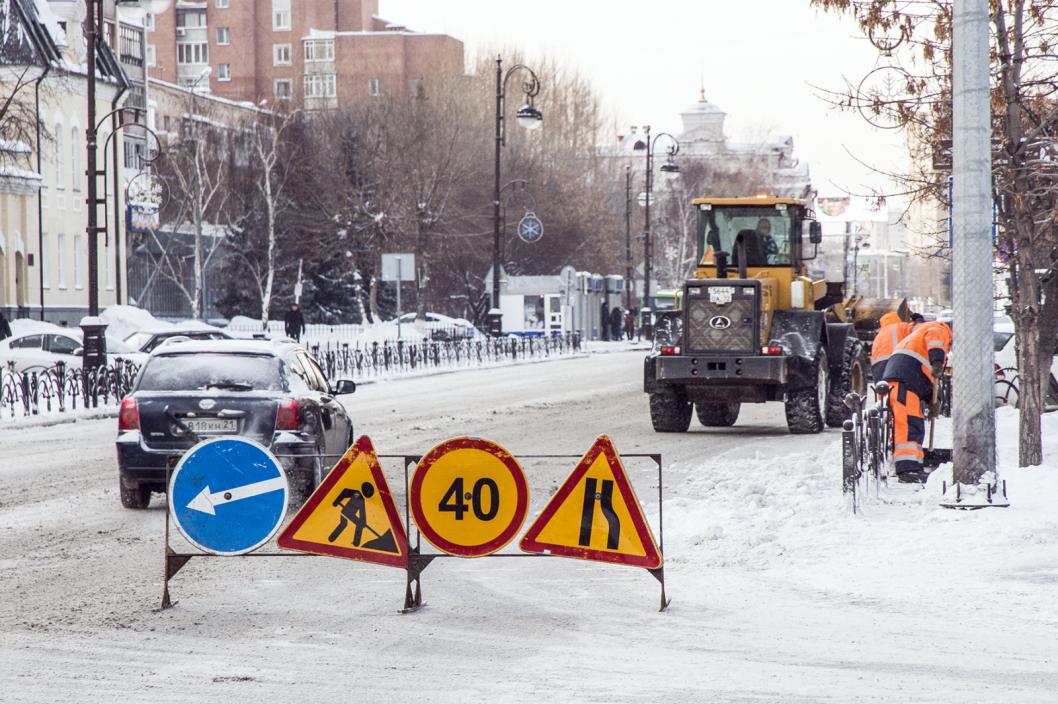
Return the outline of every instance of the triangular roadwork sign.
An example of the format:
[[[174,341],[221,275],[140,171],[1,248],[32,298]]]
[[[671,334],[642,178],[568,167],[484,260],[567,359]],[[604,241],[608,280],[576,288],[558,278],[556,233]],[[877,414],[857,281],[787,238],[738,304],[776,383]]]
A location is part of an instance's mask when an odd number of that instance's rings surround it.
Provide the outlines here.
[[[604,435],[599,437],[533,523],[520,541],[520,547],[524,552],[541,553],[654,569],[662,566],[662,558],[637,498],[611,440]]]
[[[278,547],[285,549],[376,563],[403,568],[407,567],[407,537],[370,439],[363,435],[345,454],[296,514],[277,540]]]

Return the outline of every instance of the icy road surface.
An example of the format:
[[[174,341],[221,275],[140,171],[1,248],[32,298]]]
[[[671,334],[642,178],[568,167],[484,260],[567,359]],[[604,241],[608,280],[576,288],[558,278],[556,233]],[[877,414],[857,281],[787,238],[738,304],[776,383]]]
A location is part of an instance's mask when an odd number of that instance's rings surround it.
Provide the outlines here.
[[[474,702],[478,701],[675,702],[1054,702],[1058,696],[1058,525],[1056,468],[1008,473],[1014,508],[966,514],[940,510],[927,491],[893,488],[852,517],[839,493],[837,431],[797,439],[786,434],[781,405],[745,406],[737,427],[664,436],[652,432],[641,387],[641,353],[618,354],[367,385],[347,400],[360,433],[369,433],[380,453],[421,452],[446,437],[468,433],[498,441],[516,453],[582,453],[605,431],[622,452],[662,452],[665,460],[665,549],[671,608],[657,613],[657,583],[643,570],[551,559],[436,560],[423,575],[425,610],[402,616],[404,572],[324,557],[193,559],[171,583],[176,607],[161,613],[163,502],[156,496],[148,512],[123,511],[117,498],[113,442],[116,420],[99,420],[31,430],[0,430],[0,702]],[[573,464],[525,463],[533,498],[531,518]],[[648,471],[629,469],[649,517],[656,519],[656,487]],[[403,516],[402,479],[391,463],[385,466]],[[1012,413],[1000,418],[1010,434]]]

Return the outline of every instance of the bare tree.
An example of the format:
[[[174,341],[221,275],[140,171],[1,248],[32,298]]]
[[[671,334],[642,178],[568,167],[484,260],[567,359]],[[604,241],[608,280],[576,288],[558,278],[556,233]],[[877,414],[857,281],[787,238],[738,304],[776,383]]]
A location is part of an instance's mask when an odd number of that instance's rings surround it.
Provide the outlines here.
[[[993,178],[1002,251],[1006,253],[1012,303],[1010,314],[1016,324],[1019,372],[1023,381],[1020,390],[1019,465],[1037,466],[1043,462],[1040,416],[1058,329],[1058,133],[1058,84],[1053,80],[1058,66],[1058,20],[1054,3],[1042,0],[991,0],[992,39]],[[951,142],[951,61],[952,5],[940,0],[905,2],[894,0],[811,0],[812,5],[851,15],[893,66],[880,70],[885,79],[867,87],[858,82],[832,94],[837,105],[859,111],[874,123],[908,130],[914,165],[909,173],[895,174],[911,199],[946,203],[945,168],[933,168],[932,160],[943,161],[943,151]]]

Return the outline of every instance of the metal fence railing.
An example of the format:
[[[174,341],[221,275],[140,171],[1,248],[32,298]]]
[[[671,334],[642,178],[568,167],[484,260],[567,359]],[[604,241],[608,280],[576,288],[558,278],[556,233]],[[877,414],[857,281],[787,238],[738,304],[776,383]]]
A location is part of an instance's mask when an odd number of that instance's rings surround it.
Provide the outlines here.
[[[332,382],[347,376],[355,380],[400,375],[422,371],[481,367],[526,360],[550,358],[573,354],[581,350],[580,333],[568,333],[560,336],[529,338],[485,338],[448,340],[386,341],[360,345],[330,341],[306,345]],[[139,367],[130,361],[118,359],[114,364],[87,371],[60,363],[52,367],[18,372],[12,363],[0,369],[0,419],[56,413],[117,404],[131,389]]]
[[[549,337],[428,340],[409,342],[389,340],[362,345],[330,342],[309,345],[309,349],[331,380],[345,376],[357,379],[434,369],[451,369],[483,366],[527,359],[537,359],[574,354],[581,350],[580,333],[566,333]]]
[[[881,381],[873,388],[874,402],[869,402],[868,396],[850,393],[843,399],[850,415],[843,425],[842,446],[842,491],[851,497],[853,512],[857,510],[860,496],[868,491],[872,486],[877,494],[881,484],[888,483],[890,462],[894,446],[894,421],[890,403],[890,384]],[[946,374],[940,378],[937,391],[938,416],[951,416],[951,376]],[[931,433],[928,452],[933,452]],[[935,459],[945,451],[936,451]]]
[[[130,390],[139,368],[136,364],[126,360],[117,360],[114,364],[87,370],[70,367],[61,362],[52,367],[20,372],[15,371],[12,363],[0,370],[0,418],[30,416],[106,406],[118,403]]]

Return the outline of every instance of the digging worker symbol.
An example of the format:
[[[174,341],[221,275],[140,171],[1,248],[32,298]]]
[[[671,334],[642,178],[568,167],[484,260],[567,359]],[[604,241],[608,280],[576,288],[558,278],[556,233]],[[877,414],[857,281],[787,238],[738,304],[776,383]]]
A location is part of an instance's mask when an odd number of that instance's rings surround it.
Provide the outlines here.
[[[952,343],[952,331],[945,323],[929,322],[920,325],[896,347],[886,366],[884,380],[891,384],[890,400],[895,426],[893,455],[898,480],[905,483],[924,482],[927,476],[923,469],[924,454],[922,445],[925,435],[923,399],[927,399],[931,408],[931,415],[936,415],[935,389],[936,379],[943,371]]]
[[[339,523],[328,537],[328,541],[332,543],[338,539],[350,522],[355,526],[355,530],[352,544],[359,548],[365,527],[377,535],[367,524],[366,509],[365,501],[374,495],[374,487],[368,482],[364,482],[359,490],[352,488],[345,488],[334,501],[332,505],[341,508]]]

